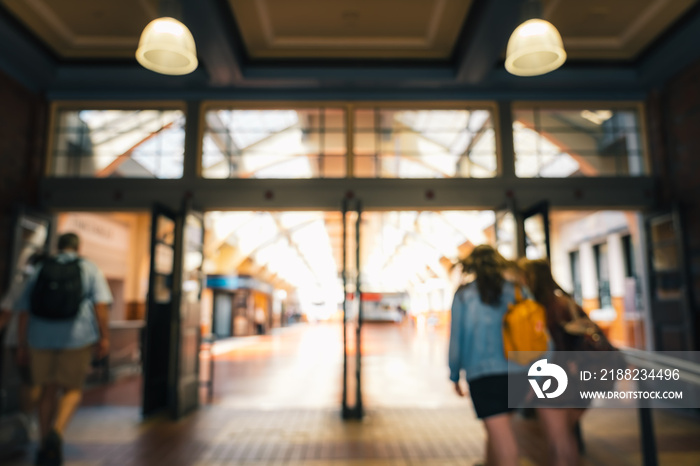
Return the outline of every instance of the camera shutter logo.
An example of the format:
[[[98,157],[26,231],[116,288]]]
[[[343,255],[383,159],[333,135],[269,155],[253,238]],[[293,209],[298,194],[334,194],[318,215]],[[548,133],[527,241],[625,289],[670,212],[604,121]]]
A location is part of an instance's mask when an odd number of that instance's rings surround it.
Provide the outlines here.
[[[537,379],[531,378],[528,379],[535,393],[538,398],[555,398],[564,393],[568,384],[568,377],[565,371],[559,365],[547,362],[547,359],[541,359],[532,364],[528,372],[528,377],[548,377],[540,388]],[[552,384],[552,378],[556,379],[557,383],[556,389],[552,392],[548,392]]]

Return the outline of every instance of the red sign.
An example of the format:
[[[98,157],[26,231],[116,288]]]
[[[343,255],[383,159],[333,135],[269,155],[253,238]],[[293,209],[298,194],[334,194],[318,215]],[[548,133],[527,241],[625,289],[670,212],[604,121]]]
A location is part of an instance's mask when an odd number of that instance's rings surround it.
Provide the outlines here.
[[[380,293],[361,293],[361,300],[364,302],[378,302],[382,300],[383,295]],[[354,300],[355,293],[346,293],[346,300],[350,301]]]

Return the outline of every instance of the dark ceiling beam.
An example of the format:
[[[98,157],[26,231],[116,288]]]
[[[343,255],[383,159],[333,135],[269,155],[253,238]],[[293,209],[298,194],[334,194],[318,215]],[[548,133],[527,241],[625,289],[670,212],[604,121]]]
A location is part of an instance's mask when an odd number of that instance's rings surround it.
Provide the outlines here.
[[[192,33],[195,40],[200,61],[209,75],[211,85],[215,87],[233,85],[243,80],[242,64],[244,59],[244,51],[238,28],[230,8],[225,0],[183,0],[183,15],[184,21]]]
[[[662,84],[694,62],[700,59],[700,4],[695,6],[654,45],[639,58],[637,65],[642,83],[648,88]]]
[[[286,87],[232,87],[212,89],[205,86],[184,86],[177,88],[169,88],[152,86],[142,87],[123,85],[117,88],[97,87],[64,86],[47,91],[47,97],[52,100],[204,100],[315,101],[369,100],[384,101],[398,100],[403,101],[427,101],[514,100],[518,101],[527,100],[620,100],[637,101],[645,99],[646,93],[638,88],[605,87],[599,86],[595,89],[586,89],[571,87],[554,89],[541,86],[528,88],[511,83],[507,85],[492,86],[488,88],[476,87],[400,87],[396,84],[372,87],[351,86],[294,88]]]
[[[203,65],[192,73],[182,76],[171,76],[159,74],[142,67],[134,62],[83,63],[66,63],[58,65],[50,84],[47,89],[47,93],[58,98],[69,98],[64,96],[70,95],[77,99],[81,95],[112,95],[114,99],[118,95],[127,100],[131,94],[135,99],[141,99],[140,95],[152,96],[150,98],[187,99],[205,98],[210,99],[222,98],[233,90],[253,88],[261,90],[270,89],[314,89],[319,87],[317,80],[287,79],[261,79],[240,81],[233,85],[214,85],[209,74]]]
[[[392,94],[411,91],[417,100],[434,93],[436,100],[441,92],[452,98],[498,99],[531,95],[533,99],[550,95],[554,98],[565,98],[569,95],[580,96],[579,99],[600,98],[616,93],[622,99],[633,98],[644,90],[637,69],[632,65],[617,65],[568,63],[559,69],[545,75],[534,77],[520,77],[511,75],[502,67],[493,69],[486,80],[480,84],[468,85],[455,82],[453,72],[449,66],[428,65],[332,67],[313,66],[297,67],[266,65],[249,66],[243,81],[227,86],[214,86],[203,66],[186,76],[166,76],[142,68],[135,61],[129,62],[94,64],[65,63],[57,66],[47,91],[52,95],[69,95],[76,99],[81,94],[134,95],[144,92],[154,97],[170,98],[166,95],[184,96],[188,98],[223,99],[259,93],[264,100],[274,94],[315,93],[333,94],[337,98],[354,98],[353,94],[376,94],[379,99]]]
[[[516,89],[520,92],[553,92],[569,91],[580,94],[581,99],[587,99],[586,95],[603,91],[623,94],[639,92],[643,90],[638,71],[633,65],[619,65],[566,63],[561,68],[541,76],[525,77],[515,76],[509,73],[503,67],[493,70],[485,84],[500,89]]]
[[[263,179],[199,179],[185,180],[121,179],[114,178],[96,179],[45,178],[41,181],[40,196],[45,208],[51,210],[97,210],[107,208],[115,210],[147,210],[156,202],[178,209],[184,197],[192,198],[195,205],[204,210],[311,210],[338,211],[348,192],[352,191],[357,199],[361,199],[365,210],[446,210],[495,209],[511,197],[520,205],[533,205],[542,201],[549,201],[551,208],[565,210],[587,208],[634,210],[652,208],[656,202],[656,180],[652,177],[582,177],[578,178],[452,179]]]
[[[378,64],[370,62],[363,62],[355,65],[313,64],[251,64],[246,67],[245,77],[252,84],[260,80],[266,81],[275,80],[283,81],[288,80],[314,81],[323,86],[330,84],[348,83],[352,85],[370,85],[389,82],[402,87],[423,82],[448,84],[454,82],[454,73],[449,65],[432,63]]]
[[[456,44],[453,56],[456,68],[456,80],[461,83],[472,84],[482,83],[502,59],[509,37],[518,24],[522,0],[475,0],[466,20]]]
[[[56,92],[76,91],[81,92],[108,90],[152,91],[156,92],[171,91],[179,91],[194,88],[205,88],[208,79],[205,71],[200,67],[192,73],[184,76],[167,76],[146,69],[137,64],[134,59],[133,63],[79,64],[63,64],[58,66],[49,91]]]
[[[31,38],[25,30],[5,11],[0,8],[0,69],[18,81],[31,90],[38,91],[45,89],[55,72],[55,60],[47,50],[35,39]]]

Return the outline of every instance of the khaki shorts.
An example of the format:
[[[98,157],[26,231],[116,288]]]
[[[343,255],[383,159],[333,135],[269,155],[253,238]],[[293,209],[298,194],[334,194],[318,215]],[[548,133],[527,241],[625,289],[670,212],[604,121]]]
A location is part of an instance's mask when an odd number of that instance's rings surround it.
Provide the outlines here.
[[[90,369],[92,358],[92,346],[82,348],[57,350],[53,349],[30,349],[30,362],[32,379],[35,384],[42,386],[54,384],[66,389],[82,389],[87,375]]]
[[[29,365],[26,361],[24,364],[16,366],[21,381],[23,385],[29,386],[33,386]],[[17,354],[18,348],[11,348],[10,351],[12,361],[17,361]]]

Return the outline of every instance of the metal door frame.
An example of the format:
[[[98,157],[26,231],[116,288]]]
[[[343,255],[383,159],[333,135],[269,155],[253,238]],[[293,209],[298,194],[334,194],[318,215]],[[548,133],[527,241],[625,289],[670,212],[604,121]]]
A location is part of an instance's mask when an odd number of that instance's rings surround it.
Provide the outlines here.
[[[343,378],[341,416],[345,419],[362,419],[364,412],[362,399],[361,370],[362,347],[361,343],[363,318],[363,312],[361,282],[361,258],[360,254],[362,211],[362,202],[358,200],[352,200],[345,197],[342,202],[341,212],[343,237],[342,245],[343,249],[342,279],[343,283],[343,320],[342,324],[343,340]],[[353,210],[357,215],[355,227],[355,250],[356,276],[354,298],[358,304],[357,324],[355,330],[355,406],[348,406],[348,359],[347,342],[348,322],[347,316],[348,310],[347,287],[348,283],[347,264],[347,241],[348,237],[347,224],[347,213]],[[349,208],[352,202],[353,207]]]
[[[647,313],[645,321],[648,350],[661,350],[665,348],[658,348],[657,329],[655,323],[653,308],[656,300],[654,296],[657,277],[653,265],[653,242],[650,229],[653,219],[669,218],[672,223],[674,230],[674,238],[677,248],[678,272],[681,278],[681,296],[678,300],[683,316],[684,326],[686,330],[683,335],[686,351],[695,351],[697,343],[695,339],[695,319],[692,312],[692,295],[689,269],[686,254],[688,247],[686,236],[686,227],[681,206],[676,204],[664,210],[660,210],[643,213],[640,227],[642,253],[644,261],[643,266],[646,292],[644,297]]]
[[[172,398],[171,375],[173,368],[173,329],[172,322],[176,304],[178,301],[177,278],[178,220],[180,216],[177,212],[163,205],[156,204],[152,206],[151,225],[149,280],[147,306],[143,340],[143,376],[142,399],[142,415],[146,417],[166,409],[172,405]],[[169,309],[169,315],[160,320],[156,321],[154,291],[156,287],[155,273],[157,236],[158,230],[158,219],[161,215],[174,222],[173,257],[172,281],[169,285],[171,294],[170,303],[165,304]],[[165,387],[161,387],[156,394],[150,393],[153,388],[150,379],[153,375],[151,368],[167,364],[167,370],[165,376]],[[158,332],[160,336],[168,335],[166,345],[166,362],[153,357],[151,345],[157,343],[153,341],[155,339],[154,332]],[[152,402],[152,400],[161,400],[158,404]],[[162,327],[167,322],[167,328]]]
[[[177,281],[174,284],[177,291],[175,298],[172,320],[171,364],[172,369],[170,377],[169,388],[171,392],[169,409],[172,417],[178,419],[190,411],[198,407],[198,394],[193,405],[183,406],[181,389],[182,345],[182,317],[183,295],[182,287],[184,276],[184,264],[186,248],[186,231],[188,218],[194,215],[200,225],[202,233],[202,259],[203,255],[204,222],[203,213],[192,209],[191,202],[188,200],[183,203],[183,207],[178,216],[178,220],[176,224],[175,249],[175,269],[174,277]],[[195,360],[195,368],[197,392],[199,385],[199,350],[201,346],[201,333],[198,329],[197,336],[197,354]],[[200,284],[203,280],[201,276],[201,263],[200,266]],[[200,304],[202,287],[200,285]]]
[[[526,253],[527,243],[527,236],[525,228],[525,222],[528,218],[533,217],[539,214],[543,215],[543,223],[545,239],[545,249],[546,259],[551,260],[550,230],[549,211],[549,201],[544,200],[539,202],[522,212],[520,216],[522,220],[523,247],[522,256],[524,257]]]

